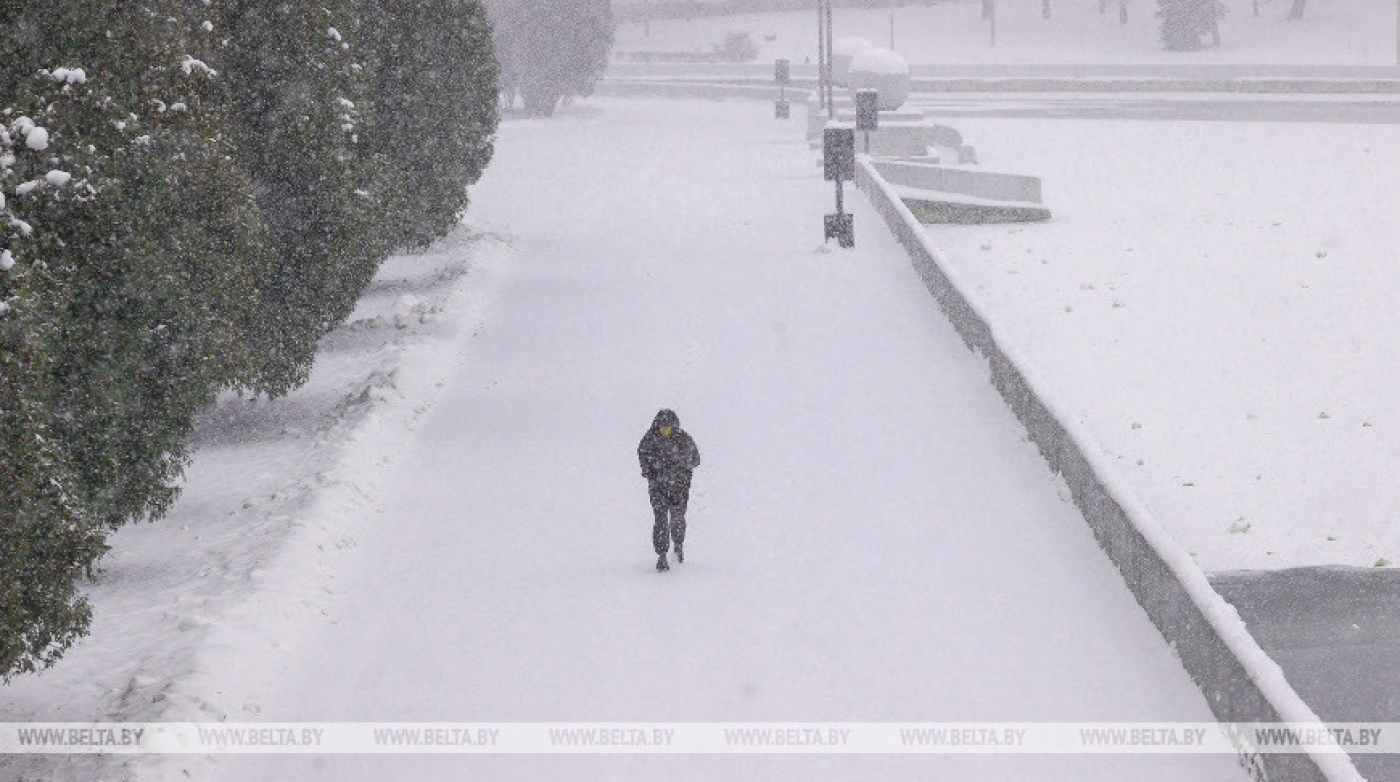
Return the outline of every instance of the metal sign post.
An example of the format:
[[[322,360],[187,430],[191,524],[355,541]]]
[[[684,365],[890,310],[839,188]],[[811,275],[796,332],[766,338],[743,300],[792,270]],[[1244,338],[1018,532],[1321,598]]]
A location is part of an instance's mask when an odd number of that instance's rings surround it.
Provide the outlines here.
[[[824,147],[824,179],[836,182],[836,213],[824,216],[824,241],[835,237],[842,248],[854,247],[853,226],[853,216],[844,212],[843,191],[843,181],[854,181],[855,168],[854,151],[854,130],[850,128],[826,128],[823,135]]]
[[[864,132],[864,150],[867,156],[870,152],[870,131],[878,129],[878,91],[870,89],[862,89],[857,91],[855,95],[856,111],[856,128]]]

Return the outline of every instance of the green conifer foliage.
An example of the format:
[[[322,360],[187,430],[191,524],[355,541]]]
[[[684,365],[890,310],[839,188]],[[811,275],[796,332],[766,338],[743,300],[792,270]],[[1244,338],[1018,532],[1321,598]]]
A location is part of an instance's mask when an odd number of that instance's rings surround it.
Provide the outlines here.
[[[379,198],[362,108],[371,95],[358,44],[359,26],[353,4],[342,0],[292,0],[270,3],[259,0],[228,0],[220,4],[221,39],[216,67],[226,75],[238,106],[231,120],[238,158],[253,180],[255,196],[270,225],[273,264],[256,280],[260,310],[249,333],[259,363],[251,388],[274,395],[284,394],[308,378],[318,339],[347,317],[390,246]]]
[[[41,52],[17,51],[18,59],[54,63],[15,85],[6,104],[46,131],[50,142],[42,149],[20,147],[8,183],[14,189],[10,207],[35,230],[16,261],[22,265],[42,264],[54,275],[64,306],[57,310],[48,354],[53,382],[50,426],[77,475],[74,491],[95,519],[108,526],[161,514],[175,498],[194,416],[211,402],[218,390],[246,376],[250,357],[239,331],[255,307],[252,271],[260,252],[261,222],[244,179],[229,158],[213,71],[188,55],[190,41],[179,3],[166,0],[26,4],[17,28],[39,33],[6,41],[12,51],[34,42]]]
[[[1213,43],[1218,44],[1218,20],[1228,12],[1228,8],[1219,0],[1158,0],[1158,9],[1157,15],[1160,20],[1160,38],[1164,48],[1173,51],[1195,51],[1204,47],[1203,38],[1208,35],[1212,37]]]
[[[175,0],[12,2],[0,8],[0,55],[9,64],[1,78],[0,192],[5,202],[0,298],[7,300],[0,324],[5,344],[1,418],[6,422],[5,497],[0,520],[0,675],[30,670],[53,661],[86,626],[88,610],[73,586],[103,549],[103,532],[127,521],[162,514],[175,497],[194,415],[211,402],[219,389],[241,381],[251,361],[240,335],[255,306],[252,270],[262,246],[261,218],[222,134],[221,97],[215,73],[187,54],[196,43]]]
[[[386,0],[372,4],[369,14],[374,61],[373,146],[382,175],[381,193],[388,228],[395,246],[420,249],[446,234],[458,221],[468,205],[467,187],[477,181],[492,156],[494,135],[497,125],[497,69],[484,7],[468,0]]]
[[[609,3],[604,0],[491,0],[488,4],[494,31],[494,38],[502,73],[501,86],[508,96],[520,95],[529,115],[550,116],[561,99],[577,95],[588,95],[606,67],[615,27]]]
[[[49,666],[89,625],[91,610],[76,588],[77,581],[103,551],[102,534],[70,492],[73,477],[48,426],[50,411],[46,395],[51,387],[46,347],[52,343],[53,319],[45,309],[57,299],[53,278],[40,267],[21,266],[13,260],[14,250],[7,250],[0,268],[0,452],[5,455],[0,461],[0,680]],[[0,209],[0,225],[10,238],[23,233],[9,209]]]
[[[490,159],[496,123],[496,70],[483,8],[472,0],[11,0],[0,7],[0,279],[0,679],[49,665],[87,628],[91,612],[75,585],[102,555],[108,531],[131,520],[160,517],[176,498],[195,416],[226,388],[282,395],[306,380],[319,338],[347,317],[390,246],[422,247],[449,231],[467,206],[467,191]]]

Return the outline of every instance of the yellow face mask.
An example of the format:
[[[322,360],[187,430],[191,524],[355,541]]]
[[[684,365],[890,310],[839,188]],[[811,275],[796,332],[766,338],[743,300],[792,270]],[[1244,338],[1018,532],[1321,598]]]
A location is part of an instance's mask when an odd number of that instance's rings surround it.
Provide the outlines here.
[[[669,426],[664,426],[659,428],[660,433],[664,436],[669,436],[673,428]]]

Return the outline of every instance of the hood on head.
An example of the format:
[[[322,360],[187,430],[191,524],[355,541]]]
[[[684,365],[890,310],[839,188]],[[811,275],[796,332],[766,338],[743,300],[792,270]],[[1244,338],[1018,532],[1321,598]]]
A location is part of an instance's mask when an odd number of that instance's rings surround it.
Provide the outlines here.
[[[663,427],[668,426],[678,430],[679,426],[679,419],[677,415],[674,411],[668,409],[664,409],[658,412],[653,422],[653,428],[658,430]]]

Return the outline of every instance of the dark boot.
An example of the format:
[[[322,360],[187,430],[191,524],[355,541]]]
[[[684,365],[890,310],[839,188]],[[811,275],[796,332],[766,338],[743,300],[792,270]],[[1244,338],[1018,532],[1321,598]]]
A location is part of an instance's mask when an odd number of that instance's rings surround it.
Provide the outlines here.
[[[659,557],[656,566],[657,571],[660,572],[669,571],[669,566],[666,554],[659,554]]]
[[[677,557],[678,563],[684,563],[684,557],[682,545],[678,542],[675,546],[675,552]]]

